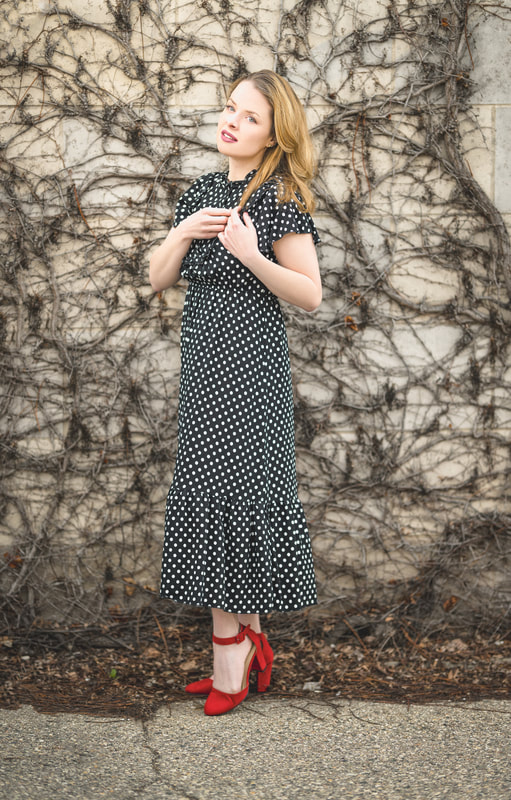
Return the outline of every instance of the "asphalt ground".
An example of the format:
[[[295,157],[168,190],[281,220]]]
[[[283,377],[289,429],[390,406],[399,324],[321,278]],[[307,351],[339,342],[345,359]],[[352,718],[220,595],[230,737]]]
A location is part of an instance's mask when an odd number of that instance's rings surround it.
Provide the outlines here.
[[[511,800],[511,701],[490,701],[413,705],[322,699],[313,695],[308,700],[255,695],[226,716],[207,718],[202,711],[203,701],[197,698],[164,706],[148,721],[64,713],[39,713],[29,706],[0,711],[0,797],[9,800],[55,800],[111,798],[146,800],[207,800],[247,798],[254,800],[290,800],[308,798],[323,800],[434,800],[441,797],[451,800]]]

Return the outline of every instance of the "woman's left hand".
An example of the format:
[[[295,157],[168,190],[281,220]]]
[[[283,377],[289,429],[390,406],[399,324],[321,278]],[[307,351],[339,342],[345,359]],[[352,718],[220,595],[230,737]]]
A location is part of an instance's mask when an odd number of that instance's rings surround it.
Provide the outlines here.
[[[224,247],[236,258],[249,268],[251,260],[259,254],[257,232],[247,212],[243,213],[243,221],[239,214],[239,208],[233,209],[223,232],[218,233],[218,238]]]

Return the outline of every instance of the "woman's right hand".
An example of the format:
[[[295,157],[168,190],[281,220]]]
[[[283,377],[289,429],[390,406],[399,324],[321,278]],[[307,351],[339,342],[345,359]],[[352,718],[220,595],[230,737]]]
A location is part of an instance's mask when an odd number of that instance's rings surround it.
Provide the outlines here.
[[[223,232],[231,213],[231,209],[213,208],[204,208],[185,218],[177,227],[171,228],[165,240],[153,253],[150,260],[150,280],[153,290],[159,292],[174,285],[179,279],[181,263],[194,239],[211,239]]]
[[[216,237],[218,234],[223,232],[231,214],[231,209],[215,208],[204,208],[192,214],[186,218],[177,226],[182,236],[189,240],[198,239],[208,239]]]

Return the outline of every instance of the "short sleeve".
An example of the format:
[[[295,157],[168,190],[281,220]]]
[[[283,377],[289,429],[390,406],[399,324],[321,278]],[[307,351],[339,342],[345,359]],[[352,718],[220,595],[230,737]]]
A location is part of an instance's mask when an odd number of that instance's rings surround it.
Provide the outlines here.
[[[174,217],[173,227],[177,227],[181,222],[193,213],[204,207],[204,197],[209,175],[205,175],[197,179],[180,197],[176,205]]]
[[[311,233],[315,244],[320,243],[320,238],[311,216],[308,212],[301,212],[296,202],[294,200],[284,203],[277,203],[274,211],[271,228],[271,241],[272,243],[280,239],[288,233]]]

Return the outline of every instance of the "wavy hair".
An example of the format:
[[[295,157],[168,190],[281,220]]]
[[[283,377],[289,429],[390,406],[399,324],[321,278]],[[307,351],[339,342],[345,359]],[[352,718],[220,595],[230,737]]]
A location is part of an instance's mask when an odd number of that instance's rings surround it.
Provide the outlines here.
[[[245,205],[252,194],[265,182],[273,177],[278,179],[278,203],[284,203],[294,199],[301,212],[313,212],[315,205],[315,200],[309,185],[315,173],[316,165],[313,147],[307,124],[304,108],[286,79],[271,70],[260,70],[238,78],[229,88],[229,96],[239,84],[245,81],[250,81],[268,101],[272,109],[272,135],[276,143],[266,150],[261,163],[246,188],[240,202],[241,206]]]

